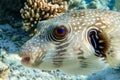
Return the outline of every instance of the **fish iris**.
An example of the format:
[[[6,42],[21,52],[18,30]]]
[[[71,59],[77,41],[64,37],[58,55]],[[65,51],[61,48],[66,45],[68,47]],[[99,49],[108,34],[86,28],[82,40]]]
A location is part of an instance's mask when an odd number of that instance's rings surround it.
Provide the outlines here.
[[[65,37],[67,32],[67,30],[65,26],[59,26],[55,28],[53,32],[54,36],[60,38]]]

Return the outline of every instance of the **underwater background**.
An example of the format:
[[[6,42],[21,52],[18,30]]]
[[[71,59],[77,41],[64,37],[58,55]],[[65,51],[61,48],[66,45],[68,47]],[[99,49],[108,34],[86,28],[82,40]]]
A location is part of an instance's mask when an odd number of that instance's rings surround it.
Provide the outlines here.
[[[67,11],[67,12],[72,11],[86,9],[105,9],[109,10],[118,11],[119,13],[120,7],[120,0],[58,0],[57,2],[53,2],[53,4],[58,4],[64,6],[61,11],[57,12],[55,13],[57,14],[52,14],[53,16],[50,15],[46,17],[46,15],[42,14],[40,14],[32,20],[29,20],[27,19],[32,17],[25,18],[26,12],[25,14],[26,6],[27,4],[31,4],[29,2],[30,0],[0,0],[0,80],[120,80],[120,69],[116,69],[108,68],[106,69],[90,75],[91,76],[85,76],[81,75],[77,76],[70,76],[59,70],[54,70],[48,71],[40,70],[32,68],[28,68],[24,66],[20,63],[20,58],[16,55],[20,53],[19,52],[20,47],[33,36],[36,34],[37,30],[36,31],[36,26],[38,21],[46,20],[52,17],[55,17],[61,15]],[[65,2],[68,3],[64,5],[59,3],[59,1]],[[47,0],[49,1],[45,3],[48,3],[52,1],[53,0]],[[35,0],[31,0],[33,2],[35,2]],[[37,0],[40,1],[42,0]],[[67,10],[66,8],[67,6]]]

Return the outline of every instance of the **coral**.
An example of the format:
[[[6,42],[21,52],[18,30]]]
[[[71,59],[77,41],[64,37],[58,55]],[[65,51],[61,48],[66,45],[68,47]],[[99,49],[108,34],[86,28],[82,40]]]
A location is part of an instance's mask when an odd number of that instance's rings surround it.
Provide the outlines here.
[[[2,62],[4,57],[6,57],[6,53],[7,54],[5,50],[4,49],[0,49],[0,80],[6,80],[4,79],[8,76],[9,72],[9,65],[6,64]]]
[[[87,5],[85,1],[81,1],[77,9],[79,10],[82,9],[87,9]]]
[[[45,0],[28,0],[23,4],[25,4],[24,8],[20,10],[21,15],[24,20],[23,24],[23,28],[27,29],[25,30],[31,33],[32,31],[36,32],[36,24],[37,24],[39,20],[44,20],[46,19],[55,17],[60,15],[65,11],[67,10],[67,3],[66,1],[58,0],[47,0],[49,1]]]
[[[88,9],[109,9],[108,6],[108,4],[110,0],[91,0],[91,1],[88,5]]]
[[[22,29],[20,28],[15,28],[8,24],[2,24],[4,25],[0,25],[0,48],[4,48],[5,49],[10,53],[18,53],[19,49],[21,46],[22,44],[23,46],[24,42],[26,42],[30,37],[28,33]]]
[[[4,80],[8,75],[9,71],[9,66],[0,61],[0,80]]]
[[[72,10],[78,7],[79,5],[83,0],[68,0],[70,1],[67,0],[68,4],[68,9],[71,10]]]
[[[120,11],[120,0],[115,0],[115,6],[116,10]]]

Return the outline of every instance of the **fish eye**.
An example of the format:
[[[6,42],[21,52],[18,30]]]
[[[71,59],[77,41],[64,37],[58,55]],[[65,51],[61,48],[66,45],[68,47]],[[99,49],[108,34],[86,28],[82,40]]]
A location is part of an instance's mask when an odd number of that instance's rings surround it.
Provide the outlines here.
[[[104,32],[99,32],[101,31],[94,29],[92,29],[88,31],[88,38],[90,43],[93,47],[95,51],[95,55],[101,57],[105,57],[106,55],[105,54],[108,49],[109,45],[109,41],[108,41],[107,37]]]
[[[59,38],[64,38],[66,36],[67,32],[68,32],[66,27],[63,25],[59,25],[61,26],[56,26],[53,31],[53,33],[54,37]]]

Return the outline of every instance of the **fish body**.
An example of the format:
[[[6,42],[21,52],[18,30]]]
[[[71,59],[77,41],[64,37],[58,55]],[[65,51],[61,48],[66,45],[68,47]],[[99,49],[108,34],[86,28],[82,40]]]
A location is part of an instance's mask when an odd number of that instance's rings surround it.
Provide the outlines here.
[[[119,59],[120,53],[120,13],[118,12],[111,11],[105,10],[99,10],[92,9],[88,10],[83,10],[72,12],[66,13],[63,15],[58,17],[43,21],[40,21],[37,26],[38,32],[35,36],[24,44],[21,49],[19,56],[22,57],[22,61],[21,59],[22,64],[26,66],[31,67],[47,70],[55,69],[59,69],[63,71],[68,74],[81,75],[79,74],[87,75],[103,69],[109,66],[109,65],[115,68],[119,66],[120,62],[120,57]]]

